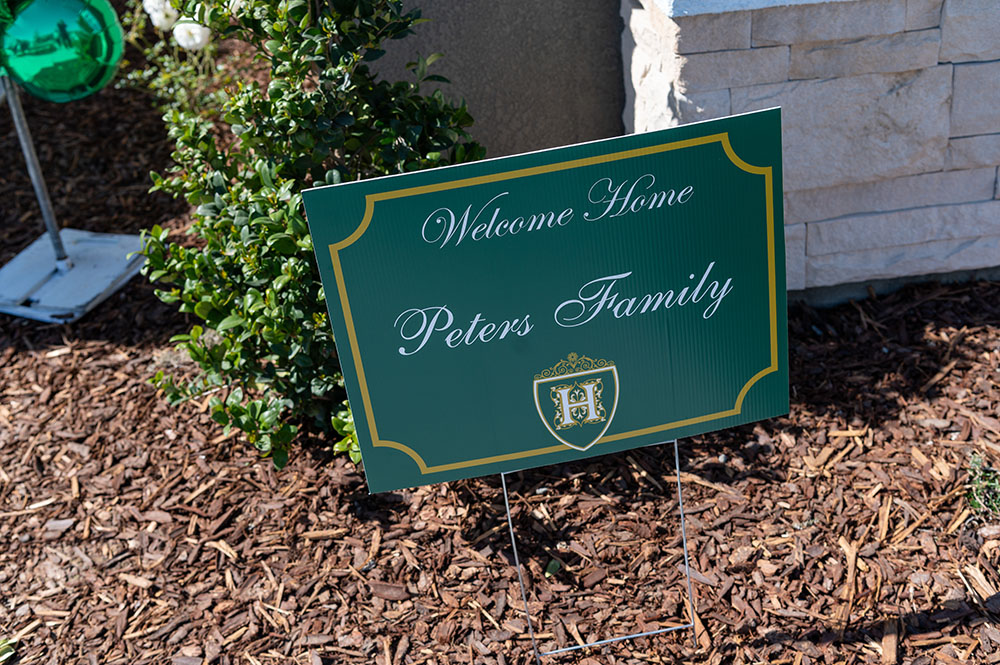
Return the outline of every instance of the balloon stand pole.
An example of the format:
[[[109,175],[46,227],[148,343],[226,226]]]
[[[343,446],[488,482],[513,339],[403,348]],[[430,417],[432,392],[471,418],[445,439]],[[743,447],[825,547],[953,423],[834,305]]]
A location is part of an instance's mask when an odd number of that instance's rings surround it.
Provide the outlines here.
[[[98,233],[72,229],[59,229],[20,101],[16,85],[8,77],[0,77],[0,102],[7,101],[47,231],[0,269],[0,312],[46,322],[67,323],[78,319],[123,286],[143,265],[143,257],[135,253],[141,249],[141,237],[131,235]]]

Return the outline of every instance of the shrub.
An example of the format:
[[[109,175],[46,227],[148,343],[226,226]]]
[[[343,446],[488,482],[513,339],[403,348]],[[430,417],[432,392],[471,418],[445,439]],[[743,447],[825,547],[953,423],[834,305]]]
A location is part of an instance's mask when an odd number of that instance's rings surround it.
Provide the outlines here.
[[[238,427],[262,454],[271,454],[277,466],[285,464],[289,443],[301,425],[327,433],[336,425],[344,438],[334,448],[359,460],[350,412],[341,405],[344,395],[322,287],[304,214],[300,191],[316,184],[329,184],[480,159],[484,151],[464,131],[473,122],[464,105],[452,104],[438,91],[422,96],[420,84],[445,79],[427,73],[435,55],[410,64],[416,80],[392,83],[379,79],[369,64],[383,55],[386,42],[407,36],[421,20],[418,10],[404,13],[399,0],[258,0],[197,3],[187,0],[178,6],[180,13],[208,27],[216,38],[249,45],[259,66],[225,89],[216,119],[177,97],[162,103],[169,135],[176,143],[175,164],[166,175],[153,174],[154,188],[185,197],[196,209],[189,232],[196,242],[172,242],[169,231],[156,226],[144,236],[145,274],[160,286],[159,297],[198,317],[202,323],[174,339],[201,368],[196,379],[183,381],[159,371],[153,380],[174,403],[210,393],[212,418],[227,428]],[[179,68],[174,62],[150,79]],[[162,96],[168,88],[161,80],[155,91]]]

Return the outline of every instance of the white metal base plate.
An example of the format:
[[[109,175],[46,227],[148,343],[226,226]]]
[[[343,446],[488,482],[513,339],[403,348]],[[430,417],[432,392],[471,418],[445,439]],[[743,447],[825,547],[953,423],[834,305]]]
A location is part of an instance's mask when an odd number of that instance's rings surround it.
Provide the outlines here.
[[[60,235],[72,267],[58,266],[50,238],[46,234],[40,237],[0,269],[0,312],[45,322],[64,323],[75,321],[123,286],[143,265],[144,257],[135,253],[141,249],[141,237],[131,235],[97,233],[73,229],[62,229]]]

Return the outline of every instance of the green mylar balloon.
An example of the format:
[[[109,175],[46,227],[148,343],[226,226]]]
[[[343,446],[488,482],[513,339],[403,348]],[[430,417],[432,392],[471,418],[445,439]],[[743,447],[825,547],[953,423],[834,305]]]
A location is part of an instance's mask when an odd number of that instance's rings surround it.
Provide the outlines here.
[[[0,66],[30,94],[54,102],[67,102],[90,95],[105,86],[115,73],[123,51],[123,33],[115,11],[107,0],[30,0],[13,4],[13,22],[0,31]]]

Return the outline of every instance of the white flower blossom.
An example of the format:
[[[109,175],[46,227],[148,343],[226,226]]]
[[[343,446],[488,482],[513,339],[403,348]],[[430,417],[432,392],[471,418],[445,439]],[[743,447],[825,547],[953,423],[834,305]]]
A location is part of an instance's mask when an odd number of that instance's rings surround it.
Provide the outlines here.
[[[178,22],[173,27],[173,34],[174,38],[181,47],[187,50],[194,51],[202,49],[210,42],[211,32],[209,28],[190,19],[185,18]]]
[[[143,0],[142,5],[154,26],[158,29],[163,31],[170,30],[179,18],[179,13],[171,4],[169,0]]]

